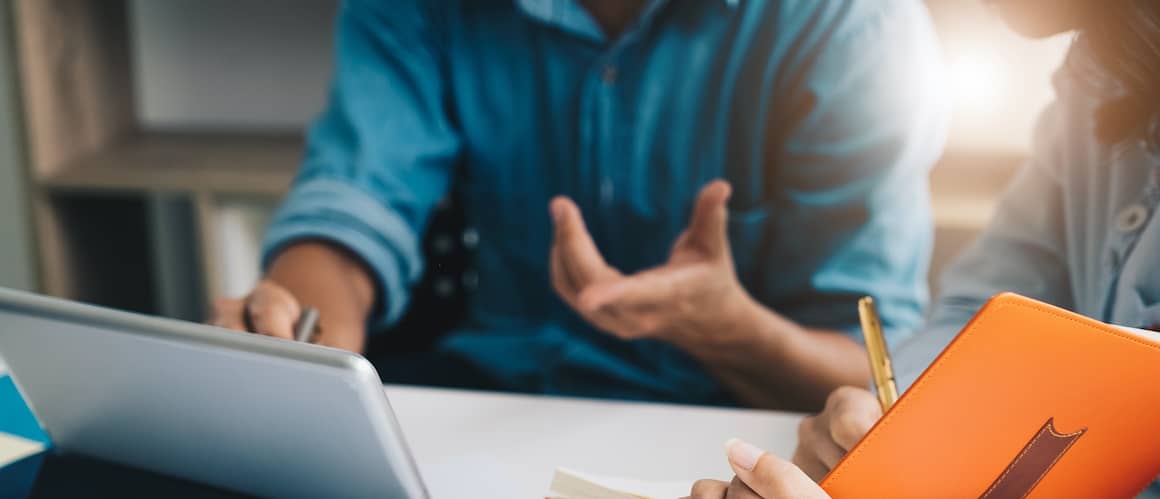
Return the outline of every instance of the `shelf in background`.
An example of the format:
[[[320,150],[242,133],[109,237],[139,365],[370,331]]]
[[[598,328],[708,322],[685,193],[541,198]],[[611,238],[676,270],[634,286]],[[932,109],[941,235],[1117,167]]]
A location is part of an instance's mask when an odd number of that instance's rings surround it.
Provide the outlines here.
[[[36,183],[51,190],[182,192],[207,192],[215,194],[242,194],[280,196],[286,192],[298,168],[302,152],[302,139],[292,135],[144,133],[111,144],[96,153],[68,163],[58,171],[35,178]]]

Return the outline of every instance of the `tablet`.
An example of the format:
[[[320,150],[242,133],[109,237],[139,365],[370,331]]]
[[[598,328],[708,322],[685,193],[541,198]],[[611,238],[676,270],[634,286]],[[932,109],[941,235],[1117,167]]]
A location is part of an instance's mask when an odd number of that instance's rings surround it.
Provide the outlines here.
[[[57,452],[83,455],[250,494],[281,497],[393,497],[419,499],[428,497],[375,370],[366,359],[350,352],[206,326],[121,312],[0,288],[0,351],[21,393],[49,435]]]

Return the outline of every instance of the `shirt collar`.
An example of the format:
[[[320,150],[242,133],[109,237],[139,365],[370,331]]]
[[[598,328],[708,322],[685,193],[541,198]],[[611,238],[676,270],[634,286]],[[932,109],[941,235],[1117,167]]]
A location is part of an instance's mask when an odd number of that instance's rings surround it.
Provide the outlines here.
[[[516,0],[517,4],[527,15],[586,38],[590,38],[596,41],[604,41],[604,35],[598,24],[591,17],[585,8],[576,0]],[[646,14],[655,11],[661,5],[670,0],[653,0],[645,9]],[[742,0],[713,0],[721,3],[731,9],[736,9]]]
[[[539,17],[539,13],[550,12],[553,8],[554,4],[560,4],[564,3],[571,4],[575,4],[575,0],[517,0],[517,3],[528,13]],[[741,0],[716,0],[731,8],[736,8],[739,4]]]
[[[604,35],[598,24],[576,0],[516,0],[517,5],[528,15],[543,22],[560,28],[573,34],[599,42],[604,40]]]

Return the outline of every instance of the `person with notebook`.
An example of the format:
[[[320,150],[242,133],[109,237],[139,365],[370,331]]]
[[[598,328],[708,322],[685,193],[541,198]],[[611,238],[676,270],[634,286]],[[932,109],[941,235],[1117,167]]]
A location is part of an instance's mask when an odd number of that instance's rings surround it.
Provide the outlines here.
[[[1036,130],[1033,156],[1007,189],[987,230],[942,276],[943,287],[927,327],[893,356],[901,388],[910,385],[988,299],[999,292],[1011,291],[1053,304],[1108,323],[1155,330],[1160,328],[1160,183],[1160,4],[1152,0],[992,0],[1010,26],[1024,35],[1039,37],[1076,30],[1077,34],[1070,53],[1054,79],[1057,100],[1042,114]],[[864,388],[844,387],[832,392],[822,413],[803,420],[793,466],[748,444],[734,443],[727,454],[739,478],[732,484],[710,481],[700,482],[691,496],[702,499],[727,497],[802,498],[826,497],[812,481],[822,479],[883,415],[875,396]]]
[[[937,75],[937,38],[919,0],[707,0],[694,2],[627,0],[390,1],[348,0],[339,11],[334,82],[327,109],[311,129],[300,174],[266,232],[263,281],[244,299],[218,301],[216,324],[289,339],[302,309],[318,308],[320,344],[360,351],[367,335],[390,329],[407,309],[410,290],[424,271],[422,236],[433,208],[453,191],[472,229],[474,283],[465,318],[429,355],[375,359],[386,381],[675,402],[817,409],[831,389],[865,377],[854,302],[864,293],[878,295],[893,340],[918,326],[924,313],[931,230],[926,174],[942,149],[948,112],[939,87],[913,75]],[[638,321],[624,286],[584,293],[591,286],[629,277],[679,278],[700,272],[698,316],[681,297],[661,297],[666,315]],[[771,345],[758,362],[749,355],[757,343]]]

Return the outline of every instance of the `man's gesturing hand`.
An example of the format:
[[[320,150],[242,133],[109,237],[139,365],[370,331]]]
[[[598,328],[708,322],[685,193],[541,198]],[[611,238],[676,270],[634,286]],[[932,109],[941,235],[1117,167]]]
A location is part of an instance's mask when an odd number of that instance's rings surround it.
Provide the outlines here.
[[[556,230],[550,260],[553,286],[564,300],[595,326],[624,339],[655,338],[667,340],[693,353],[713,348],[715,344],[736,339],[729,336],[737,329],[730,326],[746,308],[755,305],[737,280],[727,234],[728,214],[726,204],[732,192],[729,184],[720,180],[709,183],[699,194],[689,226],[676,240],[667,263],[632,275],[624,275],[606,263],[587,230],[578,207],[569,198],[559,197],[553,200],[550,207]]]

